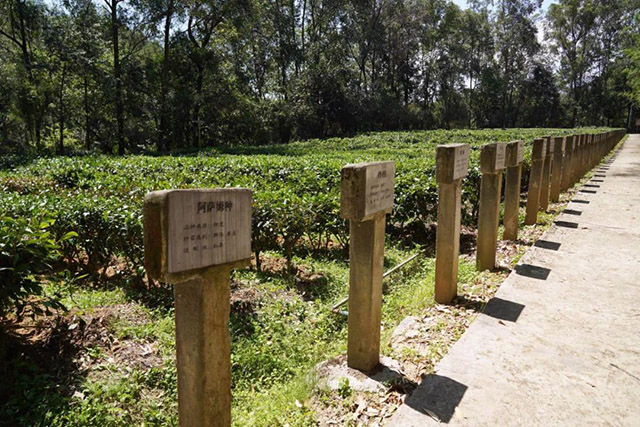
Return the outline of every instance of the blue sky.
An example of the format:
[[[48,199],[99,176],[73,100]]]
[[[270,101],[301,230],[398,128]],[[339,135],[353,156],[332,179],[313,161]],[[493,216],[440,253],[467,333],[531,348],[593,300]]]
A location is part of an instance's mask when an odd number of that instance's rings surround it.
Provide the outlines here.
[[[467,1],[465,0],[453,0],[453,2],[464,8],[468,7],[467,6]],[[543,9],[545,9],[546,10],[549,4],[557,2],[553,0],[544,0],[543,5]]]

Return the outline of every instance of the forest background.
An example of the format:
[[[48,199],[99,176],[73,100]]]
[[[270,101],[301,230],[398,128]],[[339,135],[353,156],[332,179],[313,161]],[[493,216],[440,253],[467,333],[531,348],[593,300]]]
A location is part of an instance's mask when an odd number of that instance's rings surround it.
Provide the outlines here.
[[[204,147],[285,143],[295,139],[351,135],[368,131],[449,128],[568,127],[595,125],[631,128],[635,123],[633,109],[640,104],[640,0],[560,0],[549,5],[541,0],[468,0],[467,10],[446,0],[0,0],[0,152],[19,154],[66,154],[93,151],[112,153],[166,152]]]

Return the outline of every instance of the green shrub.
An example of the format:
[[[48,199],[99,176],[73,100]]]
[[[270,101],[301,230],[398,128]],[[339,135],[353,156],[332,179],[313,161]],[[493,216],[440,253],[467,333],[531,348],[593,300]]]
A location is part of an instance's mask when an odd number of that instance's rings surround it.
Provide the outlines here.
[[[525,129],[489,130],[390,132],[366,134],[351,138],[334,138],[322,141],[314,140],[269,147],[240,147],[203,152],[196,155],[154,157],[144,156],[115,157],[109,156],[59,157],[33,160],[10,171],[0,172],[0,185],[5,191],[0,197],[0,214],[16,217],[38,217],[49,211],[56,220],[50,231],[59,239],[69,230],[77,231],[78,236],[62,243],[61,250],[71,269],[96,276],[117,258],[124,259],[134,274],[140,274],[143,256],[141,211],[144,195],[150,191],[175,188],[201,188],[246,187],[254,192],[252,244],[256,257],[263,251],[278,249],[284,254],[291,270],[294,250],[302,244],[317,250],[330,247],[331,243],[347,246],[349,236],[348,223],[339,216],[340,169],[346,164],[367,161],[392,160],[396,162],[395,205],[387,223],[387,233],[392,239],[401,238],[420,227],[428,227],[436,221],[438,188],[435,178],[435,150],[437,145],[455,142],[469,143],[472,147],[468,175],[462,184],[462,223],[468,225],[476,224],[479,203],[479,147],[486,142],[522,139],[526,141],[522,185],[524,191],[527,185],[532,140],[548,134],[562,135],[580,132],[601,132],[606,129]]]
[[[34,298],[42,295],[43,289],[42,285],[43,279],[54,275],[54,264],[60,260],[60,250],[58,242],[49,230],[54,221],[49,219],[39,221],[22,218],[13,219],[8,217],[0,217],[0,315],[4,316],[13,311],[18,318],[22,316],[26,308],[30,307],[33,315],[50,314],[51,309],[58,309],[63,308],[55,298]],[[63,237],[64,240],[75,236],[71,233]]]

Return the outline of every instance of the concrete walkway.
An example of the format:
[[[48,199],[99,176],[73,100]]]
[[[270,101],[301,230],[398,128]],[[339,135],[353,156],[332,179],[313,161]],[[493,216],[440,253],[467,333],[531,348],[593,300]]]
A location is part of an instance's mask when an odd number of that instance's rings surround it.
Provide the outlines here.
[[[482,313],[438,365],[435,374],[428,376],[386,425],[401,426],[423,426],[440,422],[456,425],[485,426],[524,425],[550,426],[561,425],[613,425],[640,426],[640,136],[632,135],[626,142],[610,165],[604,165],[593,179],[585,185],[552,227],[523,258]]]

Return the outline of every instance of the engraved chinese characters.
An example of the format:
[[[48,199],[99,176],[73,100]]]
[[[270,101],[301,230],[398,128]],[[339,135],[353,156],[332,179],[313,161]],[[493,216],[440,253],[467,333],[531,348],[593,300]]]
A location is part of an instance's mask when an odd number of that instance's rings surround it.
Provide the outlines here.
[[[436,181],[439,183],[452,183],[467,176],[468,172],[468,168],[470,149],[469,144],[448,144],[445,146],[438,146],[447,148],[437,149],[436,154]]]
[[[370,165],[366,170],[366,181],[365,216],[370,215],[379,211],[387,210],[393,207],[394,195],[395,162],[380,162]]]
[[[149,208],[145,208],[145,233],[150,237],[164,235],[163,250],[151,271],[160,278],[166,273],[172,274],[251,258],[251,191],[244,189],[218,189],[216,190],[173,190],[150,193],[145,200],[149,202]],[[153,202],[162,200],[162,221],[151,220]],[[160,240],[156,239],[155,244],[159,244]],[[155,227],[162,228],[154,232]]]
[[[341,170],[341,216],[346,219],[359,220],[365,220],[378,212],[389,211],[393,208],[394,192],[395,162],[373,162],[371,163],[348,164]]]

